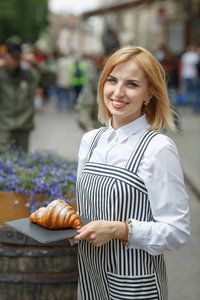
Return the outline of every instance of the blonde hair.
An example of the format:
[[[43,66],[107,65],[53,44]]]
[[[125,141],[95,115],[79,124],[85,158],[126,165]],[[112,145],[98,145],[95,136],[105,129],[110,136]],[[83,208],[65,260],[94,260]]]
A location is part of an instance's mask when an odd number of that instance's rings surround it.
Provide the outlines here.
[[[152,54],[147,50],[141,47],[133,46],[129,45],[123,47],[111,55],[108,60],[103,70],[99,81],[98,92],[99,116],[99,120],[103,123],[108,124],[108,120],[110,119],[111,115],[104,102],[104,86],[108,76],[111,72],[115,66],[121,63],[126,62],[131,60],[141,68],[144,72],[148,81],[148,85],[150,89],[153,96],[147,106],[143,105],[142,111],[146,114],[147,121],[151,125],[150,130],[159,130],[166,126],[170,128],[175,131],[175,127],[172,116],[172,113],[175,113],[173,109],[170,106],[167,90],[166,83],[165,72],[162,66]]]

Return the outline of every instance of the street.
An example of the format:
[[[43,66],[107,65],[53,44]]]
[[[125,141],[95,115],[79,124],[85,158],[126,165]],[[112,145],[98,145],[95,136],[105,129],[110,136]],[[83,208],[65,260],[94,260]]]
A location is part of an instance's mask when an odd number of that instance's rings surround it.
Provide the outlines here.
[[[199,124],[200,120],[200,116],[189,114],[183,115],[182,122],[183,133],[179,135],[175,134],[170,134],[177,145],[180,155],[182,165],[184,170],[184,174],[187,179],[186,184],[189,199],[191,222],[191,241],[180,250],[165,253],[168,274],[169,286],[169,300],[200,300],[200,288],[199,284],[200,280],[200,202],[197,185],[195,190],[190,183],[196,181],[199,186],[199,157],[200,136],[199,134],[200,128]],[[55,100],[51,100],[51,103],[45,108],[44,112],[35,116],[35,130],[32,131],[30,142],[30,151],[46,149],[55,151],[59,154],[70,159],[77,160],[78,156],[78,151],[81,138],[84,132],[77,124],[73,111],[69,112],[65,111],[57,112],[55,105]]]

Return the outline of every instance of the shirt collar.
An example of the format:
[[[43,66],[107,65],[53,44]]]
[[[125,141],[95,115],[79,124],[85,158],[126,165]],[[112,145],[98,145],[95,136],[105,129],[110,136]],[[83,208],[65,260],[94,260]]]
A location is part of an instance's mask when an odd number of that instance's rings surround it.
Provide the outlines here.
[[[141,117],[128,124],[124,126],[123,126],[115,131],[111,125],[111,120],[110,118],[107,132],[107,138],[109,139],[115,136],[117,136],[121,143],[122,142],[124,141],[132,135],[136,134],[137,132],[143,128],[149,127],[149,124],[147,123],[146,116],[144,113]]]

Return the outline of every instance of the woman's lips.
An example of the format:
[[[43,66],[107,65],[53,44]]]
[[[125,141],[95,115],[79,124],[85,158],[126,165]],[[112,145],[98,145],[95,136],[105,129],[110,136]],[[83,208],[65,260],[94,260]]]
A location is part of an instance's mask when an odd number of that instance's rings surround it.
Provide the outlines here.
[[[128,102],[123,101],[119,100],[115,100],[111,99],[111,101],[112,105],[116,108],[124,108],[127,104],[128,106]]]

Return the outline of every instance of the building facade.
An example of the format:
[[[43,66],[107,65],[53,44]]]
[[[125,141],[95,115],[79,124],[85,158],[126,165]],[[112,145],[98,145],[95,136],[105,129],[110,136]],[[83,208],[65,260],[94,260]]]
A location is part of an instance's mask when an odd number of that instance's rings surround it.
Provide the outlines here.
[[[178,55],[185,51],[186,45],[193,44],[200,47],[200,0],[134,0],[130,1],[126,0],[122,2],[118,0],[96,0],[98,3],[98,9],[87,11],[77,17],[69,15],[50,15],[50,27],[48,35],[49,42],[49,47],[64,53],[75,52],[79,55],[86,54],[100,54],[104,53],[106,44],[109,40],[110,31],[114,31],[121,45],[128,44],[136,44],[147,48],[153,52],[163,45],[167,46],[172,53]]]

